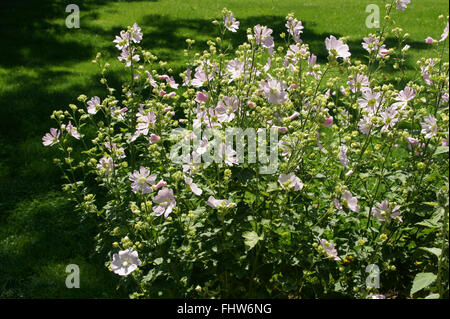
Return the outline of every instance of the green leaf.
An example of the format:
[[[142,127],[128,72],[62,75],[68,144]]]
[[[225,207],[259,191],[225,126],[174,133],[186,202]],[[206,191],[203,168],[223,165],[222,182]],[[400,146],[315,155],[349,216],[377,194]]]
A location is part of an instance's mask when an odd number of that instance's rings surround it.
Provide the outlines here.
[[[435,281],[437,277],[435,274],[431,273],[420,273],[418,274],[417,274],[413,282],[413,285],[410,292],[410,296],[417,292],[429,286]]]
[[[254,231],[250,231],[252,232],[247,232],[243,233],[243,236],[245,245],[249,247],[249,251],[250,250],[257,244],[259,240],[263,240],[264,239],[264,235],[260,236]]]
[[[431,294],[426,297],[424,298],[427,299],[439,299],[440,295],[438,294]]]
[[[435,255],[439,258],[442,252],[443,251],[439,248],[432,248],[424,247],[420,247],[420,249],[424,250],[431,253]]]
[[[434,154],[432,155],[434,156],[445,153],[448,153],[449,151],[449,147],[447,146],[438,146]]]

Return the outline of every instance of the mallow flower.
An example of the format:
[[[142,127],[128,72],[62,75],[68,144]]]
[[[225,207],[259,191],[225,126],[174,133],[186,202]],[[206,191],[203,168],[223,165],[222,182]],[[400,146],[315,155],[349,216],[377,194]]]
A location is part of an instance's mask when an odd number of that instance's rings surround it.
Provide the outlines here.
[[[325,39],[325,43],[326,47],[329,52],[330,55],[333,55],[337,57],[341,57],[345,59],[349,58],[352,55],[349,51],[349,47],[341,41],[336,39],[333,35],[330,35],[330,37]]]
[[[386,221],[386,219],[395,219],[399,221],[400,222],[402,222],[401,216],[400,218],[401,213],[399,210],[401,206],[400,205],[394,206],[396,207],[392,208],[387,200],[385,200],[380,203],[377,203],[375,208],[373,208],[372,213],[374,217],[381,221]]]
[[[288,173],[290,174],[280,174],[278,181],[282,188],[286,190],[291,190],[297,191],[301,190],[304,186],[300,179],[293,173]]]
[[[360,208],[361,207],[357,205],[357,198],[353,196],[352,195],[349,191],[345,190],[342,195],[342,199],[344,206],[345,206],[352,211],[357,212],[359,212]]]
[[[138,253],[130,248],[126,250],[122,251],[113,255],[113,259],[111,263],[111,268],[113,272],[121,276],[128,276],[131,272],[135,271],[138,267],[142,263],[138,257]]]
[[[319,241],[321,245],[324,249],[328,257],[333,259],[337,261],[339,261],[342,259],[337,255],[337,251],[334,245],[326,240],[327,239],[319,239]]]
[[[236,20],[232,12],[230,12],[230,13],[224,16],[224,24],[225,28],[232,32],[236,32],[239,28],[239,26],[240,22]]]
[[[164,217],[167,218],[172,211],[176,206],[175,196],[174,198],[173,190],[168,188],[164,188],[158,191],[158,193],[153,200],[154,203],[159,204],[158,206],[154,207],[153,208],[154,213],[155,212],[157,216],[160,216],[164,214]]]
[[[148,194],[153,192],[153,187],[152,187],[156,182],[157,175],[155,174],[151,174],[150,176],[150,170],[142,166],[141,166],[139,170],[134,170],[133,174],[130,175],[129,180],[133,182],[131,185],[131,187],[134,193],[137,193]]]
[[[52,146],[58,143],[59,141],[60,131],[54,128],[50,128],[50,133],[46,133],[42,139],[44,147],[45,146]]]

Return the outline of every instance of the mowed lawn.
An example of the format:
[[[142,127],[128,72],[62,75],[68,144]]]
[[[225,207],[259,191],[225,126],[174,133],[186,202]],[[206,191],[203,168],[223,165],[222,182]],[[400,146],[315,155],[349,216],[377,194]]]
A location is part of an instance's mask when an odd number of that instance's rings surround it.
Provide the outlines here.
[[[66,6],[74,1],[48,0],[1,0],[0,5],[0,252],[0,298],[78,298],[127,297],[125,289],[117,289],[119,278],[106,269],[103,257],[95,255],[94,237],[96,233],[93,220],[81,220],[61,191],[60,172],[52,165],[53,151],[42,147],[41,138],[54,123],[49,118],[53,109],[64,108],[81,94],[104,96],[96,66],[90,62],[100,50],[113,66],[108,74],[113,84],[118,84],[124,75],[117,59],[118,51],[111,42],[121,29],[136,22],[142,27],[144,34],[142,46],[169,63],[176,73],[183,71],[183,51],[186,47],[185,38],[196,39],[196,51],[206,48],[205,40],[218,36],[218,30],[210,22],[215,19],[221,20],[221,11],[224,6],[233,11],[241,23],[239,32],[235,34],[227,33],[228,39],[235,47],[246,39],[246,29],[259,23],[271,27],[277,44],[282,44],[279,34],[286,31],[284,17],[292,11],[305,27],[303,38],[322,62],[326,60],[324,40],[328,35],[347,36],[353,58],[364,59],[361,43],[363,37],[374,31],[366,28],[366,6],[371,3],[379,4],[383,13],[382,1],[376,0],[168,0],[139,1],[89,0],[80,1],[81,29],[66,29]],[[413,0],[405,12],[395,11],[393,16],[400,27],[409,32],[411,50],[407,63],[410,77],[414,75],[415,60],[423,56],[429,56],[434,52],[423,40],[428,36],[439,39],[443,29],[443,21],[436,18],[441,14],[448,16],[448,0]],[[81,289],[66,289],[66,265],[74,263],[81,267]]]

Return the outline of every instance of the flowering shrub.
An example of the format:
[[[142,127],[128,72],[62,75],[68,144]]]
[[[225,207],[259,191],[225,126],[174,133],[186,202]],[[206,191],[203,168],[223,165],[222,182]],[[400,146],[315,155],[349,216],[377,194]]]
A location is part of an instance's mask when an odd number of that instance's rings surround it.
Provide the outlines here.
[[[390,16],[396,9],[404,11],[410,1],[397,0],[386,6],[386,18],[378,33],[363,39],[362,46],[367,52],[365,62],[354,59],[346,41],[331,35],[324,40],[329,60],[321,65],[302,38],[303,24],[290,14],[286,19],[285,45],[276,46],[271,28],[259,25],[247,30],[248,40],[234,51],[223,40],[241,27],[231,11],[223,10],[224,23],[214,22],[223,36],[208,42],[209,50],[191,55],[192,40],[187,40],[187,70],[176,79],[162,61],[139,45],[144,35],[137,23],[119,33],[114,42],[129,78],[118,91],[107,83],[106,73],[109,66],[98,54],[94,62],[99,65],[106,91],[103,97],[78,96],[79,105],[70,104],[71,111],[55,111],[52,116],[58,125],[43,137],[43,145],[60,149],[63,160],[55,159],[67,182],[63,187],[84,214],[94,216],[99,226],[97,251],[105,256],[107,265],[133,292],[131,297],[187,297],[194,298],[257,297],[314,298],[338,296],[358,298],[413,297],[448,297],[448,98],[449,86],[447,52],[448,22],[440,41],[431,41],[438,49],[436,57],[419,59],[417,77],[387,84],[385,76],[391,66],[402,71],[409,47],[407,34],[394,25]],[[386,48],[387,30],[398,40],[398,49]],[[231,128],[246,132],[234,142],[226,143]],[[258,134],[258,163],[252,145],[256,138]],[[180,145],[189,149],[180,155],[174,149]],[[367,268],[379,270],[379,286],[374,274]]]

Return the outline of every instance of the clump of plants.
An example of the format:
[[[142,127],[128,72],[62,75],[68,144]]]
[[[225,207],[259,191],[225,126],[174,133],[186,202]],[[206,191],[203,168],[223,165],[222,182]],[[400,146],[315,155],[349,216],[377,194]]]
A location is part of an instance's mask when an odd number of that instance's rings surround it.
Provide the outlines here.
[[[100,230],[97,236],[97,252],[105,256],[106,266],[123,279],[132,297],[239,298],[317,298],[340,297],[363,298],[448,298],[448,102],[449,98],[448,17],[440,40],[426,39],[436,49],[437,55],[417,61],[418,76],[408,79],[400,76],[393,84],[385,81],[392,68],[402,71],[409,48],[408,34],[394,24],[391,14],[403,14],[409,1],[397,0],[386,4],[386,18],[378,31],[361,40],[367,55],[363,61],[354,59],[345,38],[339,39],[332,35],[323,40],[329,59],[320,65],[316,56],[302,40],[303,24],[291,14],[286,17],[286,32],[280,35],[285,44],[275,46],[273,31],[267,26],[257,25],[247,30],[247,41],[233,50],[225,40],[241,27],[231,11],[223,9],[223,21],[213,21],[222,36],[208,41],[209,50],[192,54],[193,40],[187,40],[186,71],[176,77],[163,61],[139,45],[144,35],[137,23],[122,32],[113,40],[128,78],[119,89],[110,87],[107,77],[108,65],[98,53],[94,62],[99,65],[106,94],[101,97],[80,95],[67,111],[55,111],[52,116],[57,124],[43,138],[43,144],[60,150],[61,158],[54,161],[62,170],[66,182],[62,187],[85,216],[93,216]],[[389,36],[397,39],[398,48],[388,48],[385,41]]]

